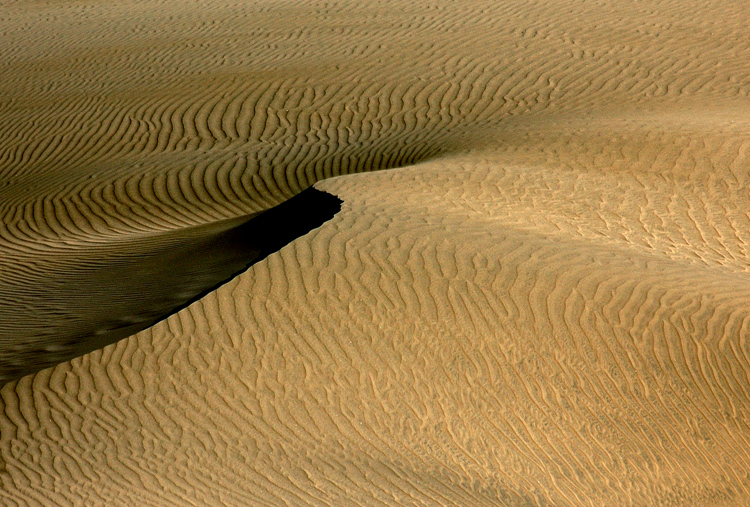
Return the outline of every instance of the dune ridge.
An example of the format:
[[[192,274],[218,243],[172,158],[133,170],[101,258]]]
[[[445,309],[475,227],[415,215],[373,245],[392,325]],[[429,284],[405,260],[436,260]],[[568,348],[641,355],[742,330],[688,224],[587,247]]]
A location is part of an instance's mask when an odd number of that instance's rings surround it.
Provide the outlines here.
[[[123,272],[122,255],[153,257],[158,283],[194,284],[200,266],[180,280],[164,267],[177,243],[193,254],[234,255],[212,239],[304,191],[330,194],[341,211],[278,244],[279,250],[180,311],[127,339],[4,385],[0,390],[0,502],[11,506],[94,505],[725,506],[750,505],[749,245],[750,63],[749,5],[739,0],[509,1],[229,1],[33,1],[1,4],[0,109],[0,345],[4,357],[18,345],[37,351],[49,344],[47,321],[31,319],[41,307],[65,316],[54,327],[99,322],[103,310],[143,305],[143,272],[130,286],[110,276],[75,275],[85,255],[93,255],[104,273]],[[242,233],[243,256],[263,236]],[[49,290],[69,279],[66,290]]]
[[[67,268],[53,280],[24,280],[24,289],[13,294],[13,303],[0,308],[0,320],[9,324],[1,336],[6,340],[0,360],[0,383],[5,383],[103,347],[147,328],[188,305],[292,241],[330,219],[340,209],[340,200],[329,194],[309,188],[273,208],[247,216],[159,233],[144,234],[107,243],[106,248],[72,248],[55,256],[55,263]],[[47,306],[38,301],[40,294],[44,294]],[[109,302],[112,294],[121,294],[113,303]]]

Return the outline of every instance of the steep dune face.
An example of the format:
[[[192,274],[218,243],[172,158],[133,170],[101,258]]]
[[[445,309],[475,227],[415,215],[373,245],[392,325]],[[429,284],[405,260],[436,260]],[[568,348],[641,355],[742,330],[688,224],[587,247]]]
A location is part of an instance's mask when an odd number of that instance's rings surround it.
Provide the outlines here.
[[[8,342],[0,359],[0,378],[3,384],[110,344],[141,331],[191,303],[300,236],[321,225],[340,210],[340,200],[329,194],[309,188],[286,201],[268,210],[241,217],[169,231],[142,234],[112,240],[103,245],[91,245],[57,251],[54,256],[55,276],[25,279],[22,289],[12,294],[12,301],[0,310],[0,320],[9,324],[5,330]]]
[[[13,376],[19,362],[49,360],[120,338],[117,332],[95,338],[102,322],[153,321],[218,283],[200,276],[214,269],[234,274],[259,250],[280,250],[193,304],[133,337],[6,385],[0,391],[0,497],[4,505],[674,505],[750,505],[750,314],[750,159],[750,42],[746,2],[587,1],[447,2],[109,2],[26,2],[0,6],[6,29],[0,45],[0,123],[0,364]],[[316,182],[315,187],[344,201],[330,222],[309,220],[321,206],[308,201],[296,212],[311,223],[270,248],[267,229],[241,229],[251,216],[287,200]],[[68,327],[78,338],[61,349],[59,330]],[[165,304],[186,285],[195,289],[178,303]]]

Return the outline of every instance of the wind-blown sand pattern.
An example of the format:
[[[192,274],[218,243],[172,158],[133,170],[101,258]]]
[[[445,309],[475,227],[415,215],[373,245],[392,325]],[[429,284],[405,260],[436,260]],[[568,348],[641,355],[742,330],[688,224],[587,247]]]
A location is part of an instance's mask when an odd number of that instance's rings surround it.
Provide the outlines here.
[[[28,1],[0,3],[0,373],[6,380],[142,329],[267,254],[243,273],[151,327],[96,351],[5,384],[0,391],[0,505],[430,506],[750,506],[750,27],[750,4],[743,1],[349,1]],[[240,229],[312,185],[327,205],[304,203],[281,223],[284,241],[266,242],[270,228]]]

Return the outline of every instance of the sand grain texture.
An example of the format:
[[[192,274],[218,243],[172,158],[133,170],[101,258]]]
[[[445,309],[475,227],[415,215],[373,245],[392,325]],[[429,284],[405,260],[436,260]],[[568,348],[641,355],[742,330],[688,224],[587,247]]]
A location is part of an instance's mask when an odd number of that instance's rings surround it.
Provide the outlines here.
[[[191,305],[131,337],[0,388],[0,505],[515,506],[750,506],[750,117],[750,4],[738,1],[432,1],[94,2],[81,0],[0,3],[0,217],[0,373],[12,376],[16,362],[62,360],[72,346],[59,343],[62,331],[144,318],[135,260],[145,256],[155,272],[173,265],[173,252],[223,252],[212,239],[311,187],[341,199],[340,211]],[[163,275],[165,301],[186,284],[208,290],[196,270]],[[108,272],[135,279],[130,286]]]

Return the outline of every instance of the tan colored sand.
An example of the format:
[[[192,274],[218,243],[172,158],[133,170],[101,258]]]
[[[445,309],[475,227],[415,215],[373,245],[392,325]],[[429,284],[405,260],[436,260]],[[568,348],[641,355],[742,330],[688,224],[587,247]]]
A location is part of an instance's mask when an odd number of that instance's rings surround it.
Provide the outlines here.
[[[80,303],[42,289],[81,262],[99,270],[120,252],[147,253],[164,238],[188,237],[194,226],[245,216],[287,199],[312,183],[345,201],[337,216],[187,308],[127,340],[4,386],[0,391],[0,505],[514,506],[750,506],[750,117],[750,4],[739,1],[619,1],[241,2],[186,2],[13,2],[0,5],[4,35],[0,42],[0,343],[4,354],[42,353],[64,318],[90,319],[103,304],[113,311],[138,294],[119,293],[116,281],[100,283],[107,297]]]

